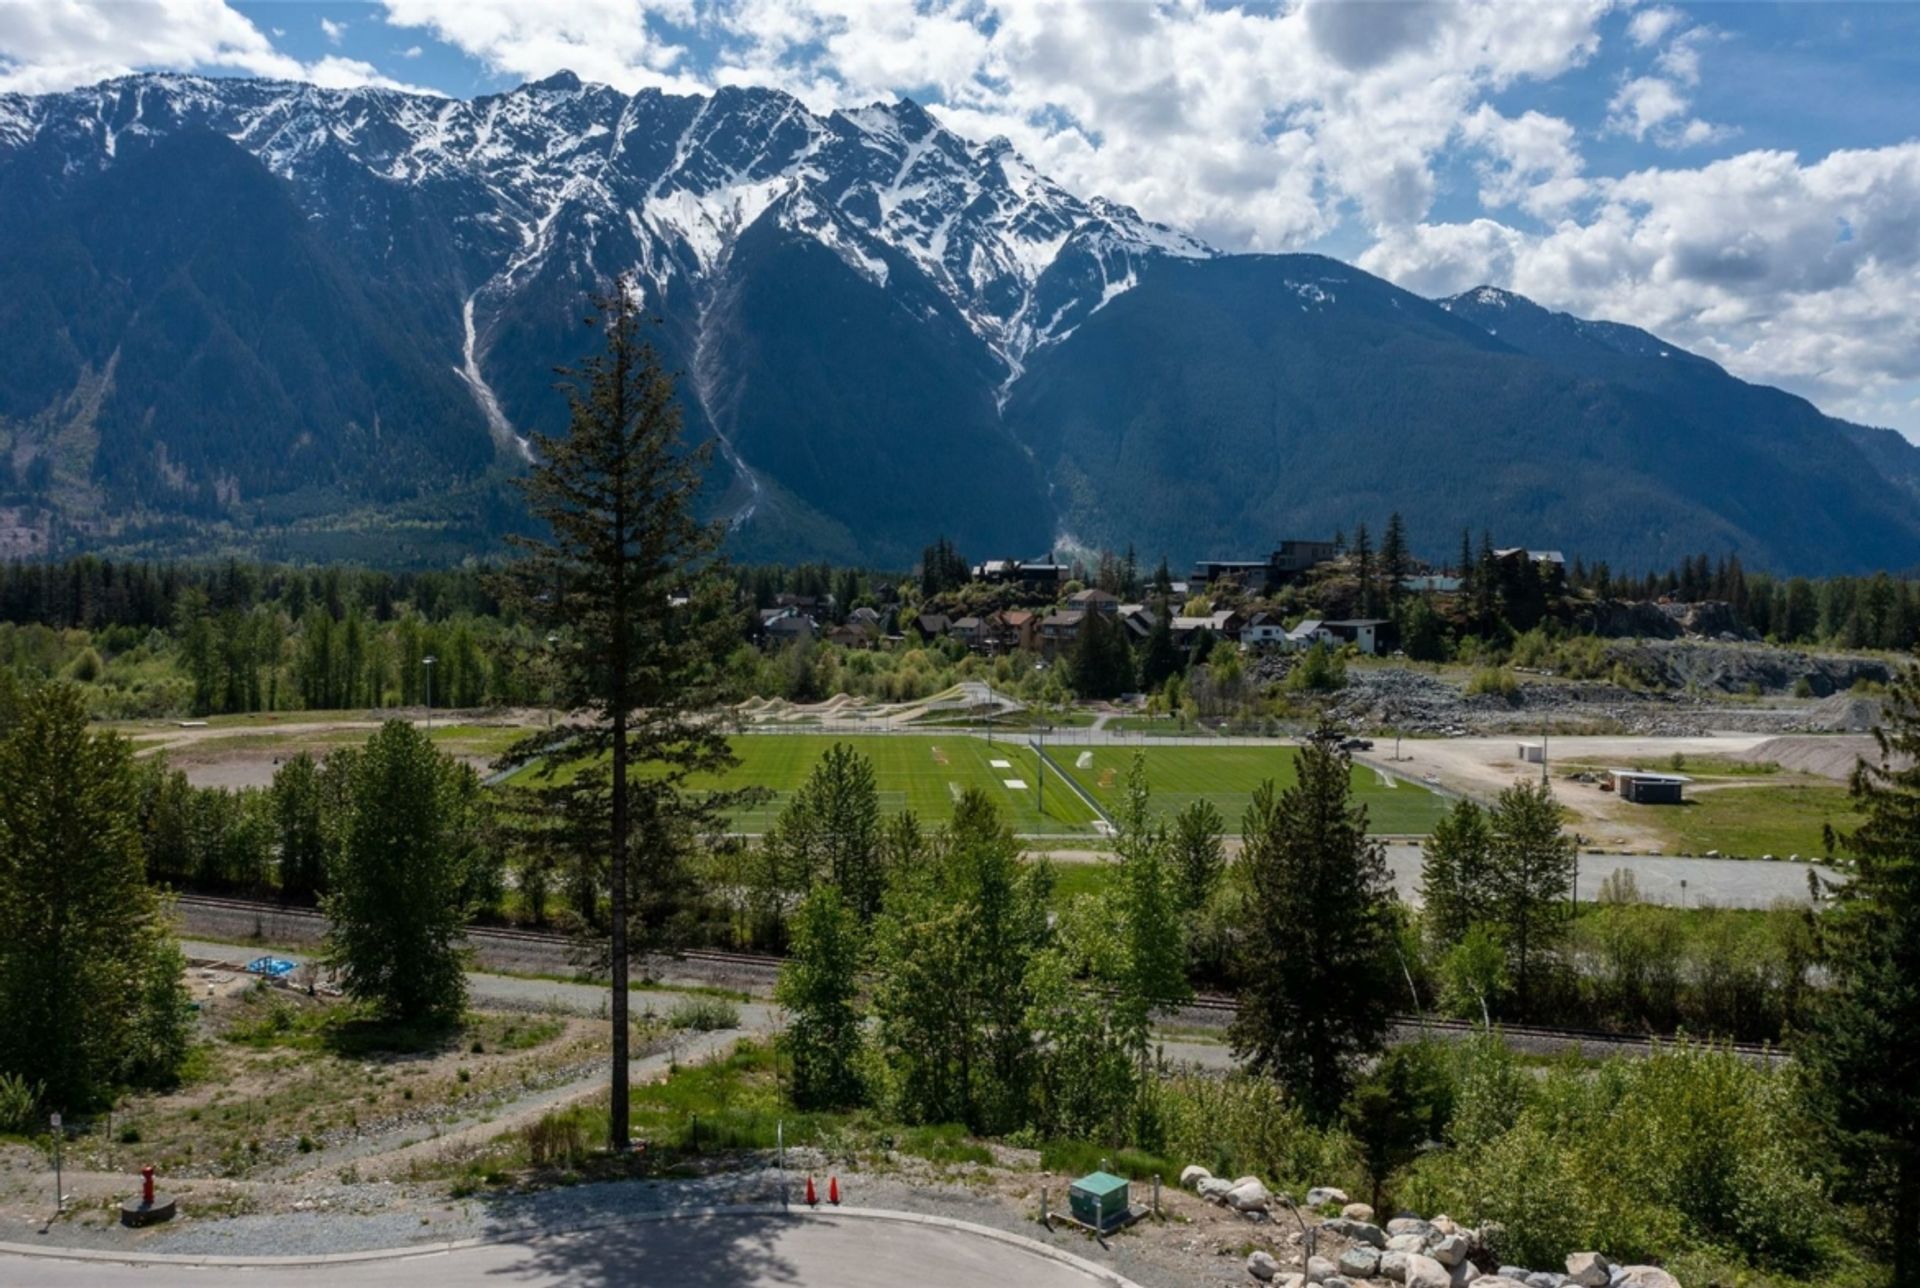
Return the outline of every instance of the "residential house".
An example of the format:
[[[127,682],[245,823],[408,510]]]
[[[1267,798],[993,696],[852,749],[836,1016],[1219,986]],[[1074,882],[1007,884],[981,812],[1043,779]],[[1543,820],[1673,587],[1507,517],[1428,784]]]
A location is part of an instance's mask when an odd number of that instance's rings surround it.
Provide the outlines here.
[[[950,622],[947,633],[949,637],[958,640],[972,651],[985,651],[986,627],[984,620],[980,616],[969,615]]]
[[[990,560],[971,569],[974,580],[1000,584],[1018,584],[1037,589],[1053,589],[1070,579],[1071,573],[1069,565],[1052,562],[1026,562],[1018,560]]]
[[[1269,588],[1271,577],[1270,561],[1220,560],[1196,562],[1190,581],[1202,584],[1210,584],[1223,580],[1231,580],[1247,593],[1258,594]]]
[[[1317,566],[1331,561],[1337,557],[1339,548],[1333,541],[1289,539],[1281,541],[1268,561],[1275,582],[1283,582],[1299,578]]]
[[[763,617],[761,627],[761,645],[766,648],[777,648],[803,640],[813,640],[819,636],[819,625],[812,616],[791,608],[764,610],[773,613],[771,617]]]
[[[1120,599],[1111,593],[1097,588],[1089,588],[1076,592],[1067,598],[1068,609],[1083,611],[1096,611],[1108,616],[1116,615],[1120,608]]]
[[[1120,604],[1118,615],[1121,624],[1126,631],[1130,643],[1136,647],[1142,646],[1151,634],[1158,620],[1153,611],[1143,604]]]
[[[1184,650],[1192,647],[1201,631],[1208,632],[1218,639],[1238,640],[1244,624],[1241,614],[1231,609],[1218,611],[1204,616],[1175,615],[1170,622],[1170,631],[1176,646]]]
[[[1392,624],[1387,619],[1348,619],[1344,620],[1327,620],[1319,623],[1320,630],[1341,644],[1351,644],[1362,654],[1371,656],[1383,651],[1386,633]]]
[[[1056,657],[1071,647],[1076,639],[1087,614],[1082,610],[1063,610],[1054,613],[1040,620],[1038,632],[1042,651],[1048,658]]]
[[[847,648],[860,649],[873,649],[877,646],[881,633],[871,625],[849,621],[828,630],[824,637],[827,642]]]
[[[1239,634],[1240,642],[1245,646],[1258,649],[1284,647],[1288,639],[1288,629],[1281,615],[1263,610],[1253,613],[1246,621]]]
[[[1035,649],[1038,643],[1039,614],[1027,609],[1009,609],[991,615],[988,619],[991,650],[996,653],[1008,653]]]
[[[942,638],[947,634],[951,621],[945,614],[930,613],[917,615],[912,621],[911,627],[922,639],[929,642]]]

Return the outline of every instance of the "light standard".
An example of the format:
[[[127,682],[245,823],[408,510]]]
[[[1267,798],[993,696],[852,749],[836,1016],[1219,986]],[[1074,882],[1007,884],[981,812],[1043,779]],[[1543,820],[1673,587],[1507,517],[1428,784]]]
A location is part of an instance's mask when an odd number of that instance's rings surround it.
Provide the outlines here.
[[[429,654],[422,658],[422,663],[425,673],[426,727],[430,733],[432,708],[431,697],[431,687],[432,669],[438,659],[433,655]]]
[[[554,652],[559,641],[558,633],[549,633],[546,638],[549,651],[548,659],[549,677],[548,727],[550,732],[554,727],[557,678],[555,674]]]

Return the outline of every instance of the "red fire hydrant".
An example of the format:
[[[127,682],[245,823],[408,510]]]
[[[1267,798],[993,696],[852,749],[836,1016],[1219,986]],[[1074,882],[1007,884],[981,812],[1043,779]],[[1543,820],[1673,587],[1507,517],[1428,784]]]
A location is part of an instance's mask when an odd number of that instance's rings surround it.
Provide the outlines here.
[[[155,1170],[153,1166],[147,1165],[142,1168],[142,1204],[151,1208],[155,1201],[155,1185],[154,1178]]]

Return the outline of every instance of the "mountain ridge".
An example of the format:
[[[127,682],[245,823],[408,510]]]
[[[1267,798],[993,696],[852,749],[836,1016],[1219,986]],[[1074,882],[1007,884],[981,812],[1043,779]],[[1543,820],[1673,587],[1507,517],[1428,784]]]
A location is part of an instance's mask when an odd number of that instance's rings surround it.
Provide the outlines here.
[[[162,223],[194,184],[245,191],[261,227],[228,230],[237,251],[308,266],[296,309],[332,317],[329,370],[348,366],[344,404],[304,393],[297,354],[220,351],[219,377],[283,392],[263,402],[285,459],[229,468],[253,446],[207,388],[196,396],[156,374],[174,337],[128,299],[87,318],[48,264],[15,265],[0,334],[34,339],[0,377],[0,497],[77,513],[99,498],[65,543],[109,544],[177,512],[231,524],[231,540],[278,540],[289,498],[315,482],[287,464],[302,451],[335,462],[324,482],[347,503],[432,507],[466,497],[477,544],[499,525],[505,477],[524,465],[526,434],[564,426],[549,372],[579,356],[584,295],[622,270],[636,274],[667,362],[683,371],[690,433],[719,440],[713,493],[743,555],[904,562],[940,530],[985,553],[1035,554],[1071,534],[1123,546],[1134,535],[1179,559],[1255,549],[1298,526],[1342,527],[1398,508],[1430,517],[1415,531],[1423,546],[1448,549],[1458,527],[1417,495],[1422,463],[1474,460],[1490,473],[1452,517],[1538,544],[1597,545],[1610,495],[1651,525],[1605,553],[1628,562],[1696,548],[1731,550],[1794,569],[1920,562],[1920,454],[1894,435],[1832,420],[1793,396],[1747,383],[1636,328],[1557,315],[1510,293],[1425,302],[1335,260],[1227,254],[1100,197],[1080,198],[1038,173],[1004,140],[963,140],[910,100],[817,114],[778,90],[624,94],[565,73],[475,100],[149,73],[52,96],[0,95],[0,231],[41,239],[68,276],[162,278],[197,263],[196,305],[158,314],[183,337],[299,333],[304,319],[277,315],[270,272],[215,274],[216,249],[179,230],[169,250],[60,231],[86,221],[89,181],[123,172],[159,148],[166,164],[115,200]],[[1546,496],[1523,454],[1572,462],[1563,445],[1520,436],[1525,397],[1573,428],[1596,413],[1640,432],[1655,424],[1793,494],[1791,452],[1805,456],[1812,484],[1797,520],[1832,549],[1786,534],[1730,481],[1724,504],[1583,441],[1613,474],[1575,470],[1591,497]],[[1417,371],[1427,404],[1453,399],[1459,371],[1478,372],[1495,415],[1427,416],[1419,389],[1385,401]],[[97,388],[111,460],[55,422],[83,388]],[[1314,471],[1310,489],[1225,452],[1285,445]],[[1215,334],[1243,365],[1161,360],[1195,334]],[[1141,429],[1141,407],[1234,407],[1165,429]],[[36,459],[59,456],[56,485],[22,486]],[[1748,419],[1744,430],[1712,410],[1716,399]],[[426,444],[430,464],[402,460],[410,443]],[[1170,315],[1142,318],[1141,292]],[[236,178],[243,157],[268,184]],[[1865,516],[1851,537],[1835,513]]]

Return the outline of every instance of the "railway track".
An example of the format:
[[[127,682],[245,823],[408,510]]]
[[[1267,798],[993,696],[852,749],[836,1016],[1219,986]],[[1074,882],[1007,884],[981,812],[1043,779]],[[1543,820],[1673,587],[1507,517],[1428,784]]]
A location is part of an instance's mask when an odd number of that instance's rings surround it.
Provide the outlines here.
[[[1500,1033],[1511,1041],[1563,1048],[1585,1046],[1646,1050],[1680,1040],[1673,1035],[1645,1034],[1575,1027],[1501,1024]],[[208,895],[179,895],[174,898],[179,905],[245,915],[286,917],[324,924],[324,917],[313,908],[270,901]],[[786,960],[776,955],[689,948],[660,958],[674,962],[764,972],[771,980]],[[488,941],[535,946],[564,954],[574,941],[562,932],[475,925],[468,928],[467,937],[478,944]],[[1391,1015],[1390,1026],[1404,1033],[1426,1032],[1452,1039],[1465,1038],[1482,1028],[1471,1021],[1407,1014]],[[1234,996],[1218,993],[1197,993],[1181,1010],[1220,1016],[1231,1015],[1238,1006]],[[1791,1058],[1780,1047],[1757,1043],[1715,1043],[1743,1057],[1765,1062]]]

